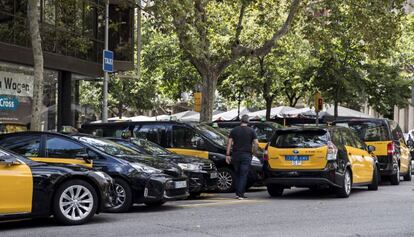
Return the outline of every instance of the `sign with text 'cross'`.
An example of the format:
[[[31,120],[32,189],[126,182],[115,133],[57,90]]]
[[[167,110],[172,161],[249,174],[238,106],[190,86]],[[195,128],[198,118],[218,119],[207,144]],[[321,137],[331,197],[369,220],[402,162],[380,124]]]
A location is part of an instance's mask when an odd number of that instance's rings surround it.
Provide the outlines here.
[[[113,72],[113,60],[114,56],[113,52],[108,50],[104,50],[103,53],[103,71],[106,72]]]

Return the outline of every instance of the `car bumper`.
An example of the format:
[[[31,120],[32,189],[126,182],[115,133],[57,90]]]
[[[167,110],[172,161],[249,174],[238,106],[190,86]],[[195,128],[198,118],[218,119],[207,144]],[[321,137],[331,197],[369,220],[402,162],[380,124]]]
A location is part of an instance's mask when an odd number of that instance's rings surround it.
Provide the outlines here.
[[[108,175],[105,179],[93,173],[89,173],[88,175],[93,179],[95,183],[99,188],[97,191],[99,192],[100,200],[96,213],[98,213],[106,211],[112,207],[113,207],[113,200],[114,202],[116,196],[115,191],[115,184],[113,179],[109,176]]]
[[[189,182],[189,192],[192,193],[202,192],[215,190],[217,187],[218,176],[218,172],[217,171],[213,171],[211,172],[185,172],[185,175],[188,176]]]
[[[163,176],[155,176],[148,179],[143,190],[135,190],[135,203],[140,203],[155,202],[175,200],[181,199],[185,199],[189,196],[188,187],[188,181],[186,177],[174,178],[167,177]],[[186,187],[176,187],[176,182],[186,182]]]
[[[343,174],[336,169],[334,169],[327,167],[322,170],[276,170],[266,169],[266,175],[265,184],[277,184],[286,187],[290,187],[294,186],[299,187],[310,187],[315,186],[326,185],[336,187],[343,187]]]
[[[396,173],[397,168],[396,166],[398,165],[397,162],[392,162],[395,160],[394,157],[390,156],[378,156],[379,170],[379,174],[382,176],[388,176],[392,175]]]

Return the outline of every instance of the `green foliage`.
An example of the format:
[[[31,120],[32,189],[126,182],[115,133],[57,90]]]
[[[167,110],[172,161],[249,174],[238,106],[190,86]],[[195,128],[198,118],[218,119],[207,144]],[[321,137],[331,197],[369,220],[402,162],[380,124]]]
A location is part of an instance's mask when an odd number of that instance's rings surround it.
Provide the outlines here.
[[[368,103],[373,106],[374,110],[385,116],[393,118],[392,117],[395,105],[401,108],[406,107],[410,101],[406,100],[411,97],[411,91],[410,87],[412,83],[402,72],[400,65],[389,65],[381,63],[376,63],[374,64],[366,65],[367,75],[365,82],[366,91],[366,95],[368,99]]]

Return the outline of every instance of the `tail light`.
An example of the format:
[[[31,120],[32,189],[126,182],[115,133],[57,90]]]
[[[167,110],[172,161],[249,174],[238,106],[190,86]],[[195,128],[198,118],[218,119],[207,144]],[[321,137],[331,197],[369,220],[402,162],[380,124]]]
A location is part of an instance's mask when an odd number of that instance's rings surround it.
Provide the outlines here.
[[[267,144],[264,151],[263,158],[264,161],[268,161],[269,160],[268,149],[269,144]]]
[[[328,149],[327,152],[327,158],[328,162],[330,160],[336,160],[337,158],[338,149],[337,148],[333,143],[329,141],[327,144]]]
[[[394,142],[390,142],[392,143],[388,143],[387,146],[387,154],[390,155],[394,155],[395,153],[395,147]]]

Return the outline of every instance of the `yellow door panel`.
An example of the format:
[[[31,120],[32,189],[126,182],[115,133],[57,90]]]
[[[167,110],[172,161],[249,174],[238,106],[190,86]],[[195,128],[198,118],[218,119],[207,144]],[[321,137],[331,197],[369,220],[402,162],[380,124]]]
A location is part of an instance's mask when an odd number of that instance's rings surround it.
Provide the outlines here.
[[[81,165],[86,166],[92,168],[93,166],[93,161],[91,160],[90,164],[89,164],[82,159],[64,158],[53,158],[35,157],[31,157],[29,158],[35,161],[47,163],[57,163],[68,164]]]
[[[33,178],[30,167],[23,163],[20,164],[8,166],[0,164],[0,215],[7,214],[26,213],[30,213],[32,210],[33,184]]]
[[[410,151],[408,147],[402,142],[400,142],[400,149],[401,153],[400,158],[400,172],[404,174],[408,172],[409,162],[411,162],[410,159]]]
[[[326,167],[327,161],[326,157],[327,155],[327,145],[319,148],[278,148],[269,146],[268,150],[269,158],[269,166],[273,169],[299,170],[303,169],[310,170],[314,170],[323,169]],[[309,159],[305,161],[297,162],[286,160],[286,156],[307,156]],[[295,155],[294,150],[297,150],[296,154]]]
[[[190,149],[172,148],[167,149],[177,154],[184,155],[193,156],[201,158],[208,159],[209,157],[209,152],[207,151],[196,150]]]
[[[370,182],[372,181],[373,173],[373,158],[371,157],[367,151],[360,149],[348,146],[345,146],[347,151],[349,160],[350,160],[353,176],[353,183],[365,183]]]
[[[387,154],[387,148],[388,144],[392,142],[393,141],[375,141],[371,142],[372,141],[368,142],[364,142],[368,145],[371,145],[375,147],[375,151],[373,153],[377,156],[386,156]]]

